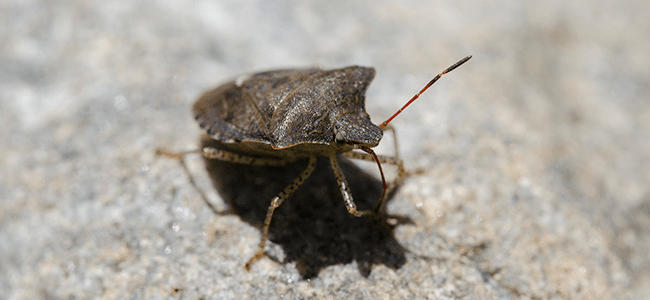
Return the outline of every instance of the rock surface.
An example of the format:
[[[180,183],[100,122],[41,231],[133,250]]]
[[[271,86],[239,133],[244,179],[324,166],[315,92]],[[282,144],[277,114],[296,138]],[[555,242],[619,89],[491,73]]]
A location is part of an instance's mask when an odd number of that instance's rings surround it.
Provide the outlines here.
[[[287,1],[246,3],[239,1],[34,1],[5,1],[0,6],[0,202],[0,299],[282,299],[649,299],[650,291],[650,76],[649,3],[641,1],[514,2],[510,1],[353,1]],[[261,233],[235,215],[215,215],[201,199],[200,190],[219,211],[228,207],[215,191],[200,157],[190,156],[186,161],[199,189],[192,186],[178,161],[154,156],[157,147],[184,151],[198,147],[200,132],[190,113],[190,106],[202,92],[239,75],[271,69],[318,66],[332,68],[354,65],[375,66],[378,75],[367,93],[367,112],[380,124],[442,69],[468,54],[475,55],[470,62],[446,76],[394,121],[401,154],[408,169],[424,168],[428,173],[408,179],[388,207],[389,213],[407,216],[414,224],[397,226],[393,237],[406,251],[403,265],[376,264],[365,278],[358,261],[329,265],[308,280],[301,277],[296,263],[261,259],[249,273],[242,266],[254,253]],[[377,152],[392,154],[392,137],[388,133]],[[282,259],[284,249],[273,243],[268,249]],[[360,163],[370,174],[376,174],[376,165]]]

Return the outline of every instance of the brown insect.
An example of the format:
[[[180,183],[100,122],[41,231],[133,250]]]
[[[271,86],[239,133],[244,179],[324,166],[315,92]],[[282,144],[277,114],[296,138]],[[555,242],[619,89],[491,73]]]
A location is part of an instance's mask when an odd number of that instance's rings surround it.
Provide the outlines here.
[[[273,198],[268,208],[257,253],[244,266],[249,270],[253,262],[263,256],[274,211],[278,207],[297,190],[311,174],[316,165],[317,157],[328,157],[347,211],[356,217],[367,216],[379,217],[383,211],[386,193],[392,190],[400,180],[410,175],[404,168],[399,157],[377,156],[371,148],[377,146],[383,135],[383,130],[393,130],[387,125],[443,75],[453,70],[469,60],[472,56],[467,56],[437,75],[399,110],[379,126],[372,123],[365,109],[365,92],[375,75],[375,69],[355,66],[331,70],[310,69],[298,70],[281,70],[259,73],[227,83],[201,96],[194,105],[193,110],[196,120],[200,126],[220,147],[204,147],[201,152],[206,158],[251,165],[281,166],[306,158],[310,159],[308,165],[300,175]],[[335,157],[340,154],[352,158],[377,162],[383,183],[383,193],[373,209],[358,211],[345,177]],[[396,166],[398,170],[397,178],[389,187],[386,183],[380,163],[388,163]],[[175,153],[159,150],[158,154],[180,158],[186,153]],[[366,153],[353,152],[354,148]]]

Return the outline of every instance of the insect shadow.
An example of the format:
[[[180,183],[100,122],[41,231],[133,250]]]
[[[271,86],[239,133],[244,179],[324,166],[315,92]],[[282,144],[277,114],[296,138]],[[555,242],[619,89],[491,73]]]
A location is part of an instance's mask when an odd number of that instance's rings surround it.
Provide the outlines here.
[[[417,173],[406,171],[395,147],[395,157],[376,155],[372,148],[377,146],[386,130],[392,130],[388,124],[442,76],[468,61],[472,56],[467,56],[438,74],[400,109],[378,126],[372,123],[365,109],[365,91],[375,75],[375,69],[355,66],[331,70],[310,69],[300,70],[279,70],[260,73],[228,83],[206,93],[195,102],[193,109],[196,120],[204,131],[201,150],[176,153],[158,149],[157,154],[182,159],[185,154],[197,152],[202,154],[215,187],[230,206],[245,221],[261,229],[262,235],[257,252],[244,266],[249,271],[254,261],[266,256],[265,244],[270,239],[285,249],[286,261],[296,261],[299,272],[305,278],[315,277],[321,269],[329,265],[357,261],[361,274],[368,276],[373,264],[382,263],[396,270],[405,263],[405,251],[393,236],[394,225],[389,225],[386,220],[393,220],[395,225],[407,218],[385,215],[385,205],[404,179]],[[381,182],[365,173],[343,157],[376,161],[382,178]],[[397,166],[397,178],[387,186],[381,163]],[[343,211],[333,200],[342,198],[347,211]],[[333,173],[326,171],[327,159]],[[280,205],[288,199],[296,199],[285,205]]]
[[[394,228],[400,224],[412,223],[408,217],[400,216],[391,216],[387,219],[395,220],[394,225],[388,224],[385,220],[369,217],[356,217],[350,214],[341,203],[340,189],[329,165],[331,161],[326,157],[319,157],[313,173],[295,193],[282,204],[276,211],[269,229],[269,239],[283,249],[285,255],[284,263],[296,262],[296,266],[303,279],[315,278],[322,269],[333,265],[348,264],[356,260],[360,273],[365,277],[369,276],[374,264],[382,264],[393,269],[398,269],[406,263],[406,250],[394,237]],[[269,200],[290,183],[303,171],[308,163],[308,158],[279,167],[246,165],[208,158],[204,157],[205,165],[213,184],[223,199],[242,220],[261,230],[263,227]],[[363,171],[348,159],[339,155],[340,166],[347,176],[354,199],[360,209],[370,209],[375,205],[383,190],[381,181]],[[210,147],[219,148],[224,145],[208,137],[204,137],[201,142],[201,148]],[[397,188],[385,196],[389,202]]]

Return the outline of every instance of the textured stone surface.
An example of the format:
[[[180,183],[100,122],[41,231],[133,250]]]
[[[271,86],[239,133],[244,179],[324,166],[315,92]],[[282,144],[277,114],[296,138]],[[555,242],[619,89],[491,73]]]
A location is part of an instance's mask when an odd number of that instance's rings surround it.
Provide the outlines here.
[[[390,299],[510,299],[648,299],[650,277],[650,82],[649,4],[641,1],[592,2],[431,1],[308,1],[243,3],[239,1],[141,1],[5,1],[0,4],[0,222],[0,299],[74,298],[135,299],[347,298]],[[188,111],[199,94],[240,74],[278,68],[318,66],[332,68],[355,64],[376,67],[377,76],[367,93],[367,109],[376,124],[384,120],[436,73],[469,53],[475,58],[440,81],[394,122],[406,167],[427,169],[427,174],[409,179],[388,207],[391,213],[409,216],[415,224],[398,226],[394,237],[407,251],[405,264],[396,270],[379,263],[365,279],[356,263],[329,265],[311,280],[302,280],[294,262],[284,264],[262,259],[247,273],[242,264],[255,253],[260,231],[233,215],[217,216],[203,203],[178,162],[154,156],[156,147],[184,150],[198,146],[199,130]],[[212,187],[200,157],[189,157],[188,165],[199,187],[218,210],[227,208]],[[392,142],[389,134],[377,151],[390,154]],[[272,244],[269,250],[282,257],[282,249]],[[376,165],[360,164],[370,172],[376,172]]]

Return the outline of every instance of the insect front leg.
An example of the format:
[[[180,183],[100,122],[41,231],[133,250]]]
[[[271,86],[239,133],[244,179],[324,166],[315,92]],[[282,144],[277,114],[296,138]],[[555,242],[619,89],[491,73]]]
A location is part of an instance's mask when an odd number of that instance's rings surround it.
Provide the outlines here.
[[[275,209],[281,205],[283,201],[292,195],[304,182],[312,173],[316,166],[317,158],[312,156],[309,161],[308,165],[305,169],[291,184],[284,188],[285,189],[272,199],[271,203],[267,211],[262,232],[262,237],[256,254],[246,263],[245,268],[250,271],[252,263],[256,260],[262,257],[265,253],[264,249],[268,238],[269,229],[273,214]]]
[[[418,175],[426,173],[426,171],[422,169],[418,169],[409,171],[405,171],[402,161],[400,157],[399,146],[398,146],[396,129],[391,125],[387,125],[381,129],[385,131],[387,130],[391,132],[393,136],[394,152],[394,157],[386,156],[378,156],[381,163],[386,163],[396,165],[398,168],[398,172],[404,171],[398,174],[403,174],[402,180],[413,175]],[[360,159],[369,160],[373,160],[372,156],[366,154],[362,154],[367,156]],[[386,159],[387,157],[390,161],[386,160],[385,162],[380,159]]]
[[[329,156],[330,160],[331,166],[337,181],[339,188],[344,200],[347,211],[354,216],[359,217],[366,215],[372,215],[375,213],[371,210],[358,211],[356,204],[353,199],[349,186],[344,174],[340,168],[337,160],[335,156]]]
[[[377,155],[376,157],[370,154],[354,152],[350,151],[350,152],[343,153],[341,154],[350,158],[358,159],[375,162],[376,161],[380,163],[395,165],[398,169],[397,177],[386,187],[385,185],[385,190],[380,199],[374,207],[373,211],[378,214],[382,212],[386,199],[385,195],[388,195],[394,191],[405,179],[414,174],[405,170],[403,163],[401,160],[395,157]]]
[[[397,136],[395,128],[391,125],[386,125],[382,130],[391,132],[393,137],[394,153],[394,157],[399,160],[401,161],[400,157],[398,144],[397,140]]]

